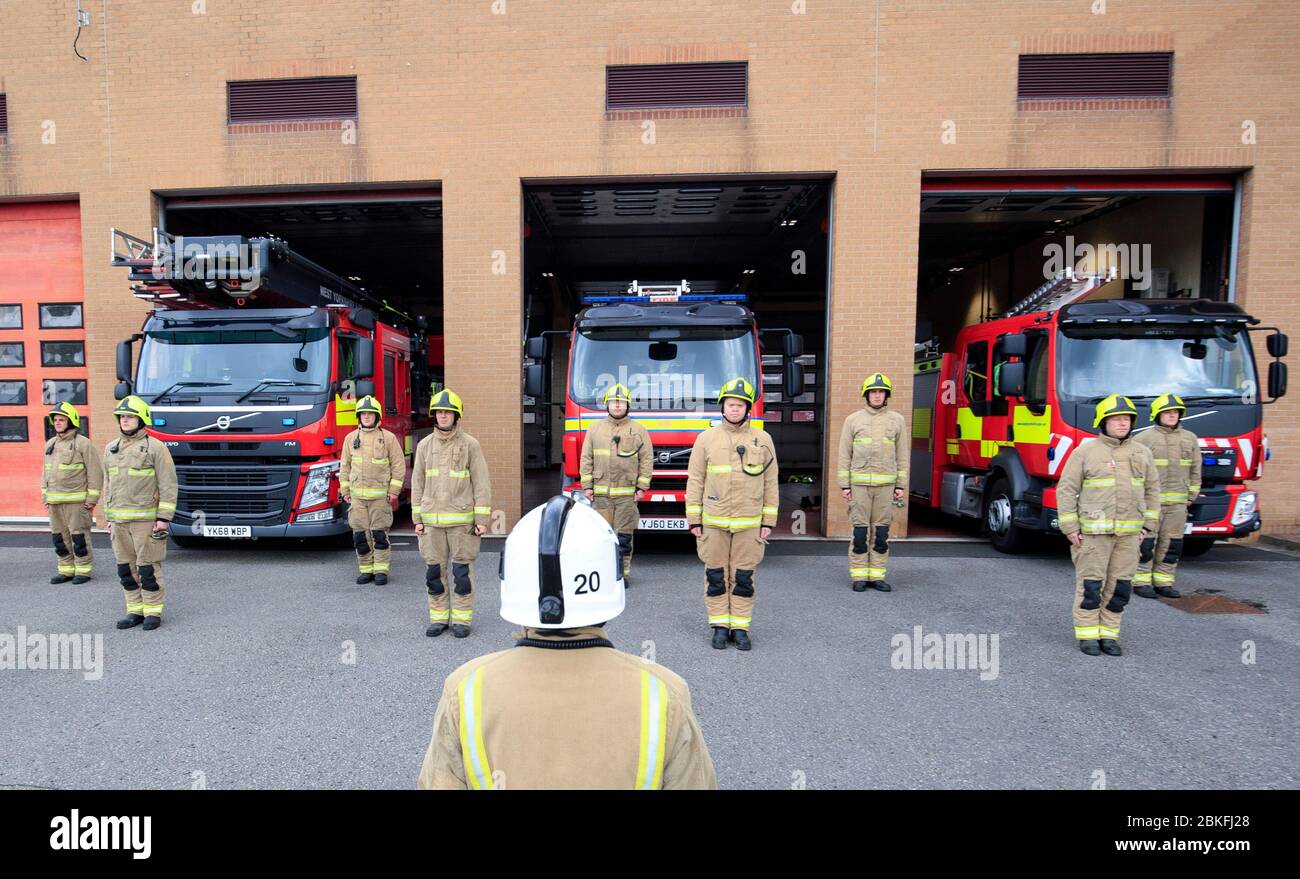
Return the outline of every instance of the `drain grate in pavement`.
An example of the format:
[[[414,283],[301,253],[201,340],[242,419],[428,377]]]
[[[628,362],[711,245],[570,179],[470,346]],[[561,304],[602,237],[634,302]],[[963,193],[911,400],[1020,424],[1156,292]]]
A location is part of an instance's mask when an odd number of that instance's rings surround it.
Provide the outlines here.
[[[1223,590],[1209,589],[1199,589],[1178,599],[1159,599],[1165,604],[1190,613],[1205,614],[1268,614],[1267,606],[1261,602],[1237,600],[1221,594]]]

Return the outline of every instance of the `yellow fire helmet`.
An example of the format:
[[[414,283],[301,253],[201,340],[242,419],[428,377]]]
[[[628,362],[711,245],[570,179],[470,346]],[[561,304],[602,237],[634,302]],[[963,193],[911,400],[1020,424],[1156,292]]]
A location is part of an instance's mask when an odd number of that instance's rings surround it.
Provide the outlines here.
[[[367,395],[358,400],[355,411],[358,416],[364,412],[371,412],[375,414],[378,419],[382,419],[382,409],[379,403],[373,396]]]
[[[451,411],[463,417],[463,402],[460,396],[450,389],[443,389],[434,396],[430,404],[430,414],[439,410]]]
[[[1117,394],[1112,394],[1097,404],[1095,411],[1094,428],[1099,428],[1105,419],[1111,416],[1127,414],[1136,418],[1137,412],[1135,405],[1128,397]]]
[[[887,375],[877,372],[872,375],[862,383],[861,395],[865,397],[870,390],[882,390],[886,392],[887,396],[892,396],[892,383]]]
[[[611,401],[620,400],[631,406],[632,400],[630,389],[621,384],[613,384],[605,393],[602,401],[606,408]]]
[[[62,415],[68,418],[73,429],[79,429],[80,425],[80,415],[73,405],[67,401],[63,401],[51,409],[47,414],[47,420],[53,428],[53,419],[55,415]]]
[[[728,397],[744,400],[752,406],[755,402],[755,394],[753,386],[743,377],[736,377],[723,385],[717,400],[720,404]]]
[[[114,411],[114,416],[133,415],[140,418],[142,426],[147,427],[152,426],[151,408],[143,399],[136,395],[129,395],[120,401]]]
[[[1186,415],[1186,407],[1184,402],[1180,396],[1171,393],[1167,393],[1159,396],[1152,402],[1150,412],[1150,421],[1155,422],[1160,414],[1166,411],[1177,410]]]

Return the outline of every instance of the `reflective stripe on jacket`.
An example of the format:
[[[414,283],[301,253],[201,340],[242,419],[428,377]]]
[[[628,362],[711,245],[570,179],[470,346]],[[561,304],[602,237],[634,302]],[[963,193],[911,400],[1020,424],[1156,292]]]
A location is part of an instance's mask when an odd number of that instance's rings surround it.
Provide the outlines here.
[[[491,487],[486,460],[477,439],[462,430],[458,422],[454,429],[445,433],[436,429],[422,440],[416,450],[412,476],[412,517],[414,523],[440,527],[469,524],[488,524],[491,516]]]
[[[887,405],[877,410],[866,405],[845,419],[838,448],[837,481],[841,490],[855,485],[881,486],[886,485],[906,489],[908,482],[907,462],[910,455],[910,444],[905,421],[901,414],[889,410]]]
[[[123,522],[160,519],[170,521],[175,514],[178,489],[176,473],[172,457],[166,446],[140,429],[132,436],[121,435],[106,446],[104,457],[104,484],[103,501],[105,514],[110,522]]]
[[[343,445],[339,476],[340,492],[361,499],[371,499],[400,494],[404,483],[406,470],[405,454],[395,434],[381,427],[367,429],[358,427],[348,434]]]
[[[75,431],[68,431],[62,436],[56,436],[46,443],[41,488],[43,503],[83,503],[88,500],[98,502],[101,496],[104,480],[103,468],[99,452],[85,436]]]
[[[1160,475],[1160,504],[1182,505],[1195,498],[1200,494],[1202,463],[1198,441],[1194,433],[1181,427],[1168,428],[1158,424],[1137,436],[1137,441],[1151,450],[1156,468]]]

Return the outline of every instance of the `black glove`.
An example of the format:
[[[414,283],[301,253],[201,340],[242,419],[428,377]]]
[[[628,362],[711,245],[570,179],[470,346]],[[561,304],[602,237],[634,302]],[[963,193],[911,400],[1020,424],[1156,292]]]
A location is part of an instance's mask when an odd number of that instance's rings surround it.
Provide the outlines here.
[[[1155,536],[1143,538],[1140,544],[1140,552],[1139,559],[1141,563],[1149,562],[1154,556]]]

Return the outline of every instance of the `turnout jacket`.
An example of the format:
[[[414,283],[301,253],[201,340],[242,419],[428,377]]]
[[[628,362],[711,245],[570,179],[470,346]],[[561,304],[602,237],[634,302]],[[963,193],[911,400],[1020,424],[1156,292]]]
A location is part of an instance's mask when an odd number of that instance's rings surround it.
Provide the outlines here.
[[[1067,460],[1056,491],[1059,528],[1063,534],[1135,534],[1144,529],[1154,532],[1158,527],[1160,480],[1150,450],[1130,436],[1121,441],[1102,434],[1084,441]]]
[[[734,532],[762,526],[775,527],[779,506],[778,467],[774,445],[767,431],[753,427],[748,419],[736,426],[724,419],[720,424],[705,431],[696,438],[689,460],[685,504],[688,526],[706,525]]]
[[[104,482],[104,474],[100,455],[88,438],[74,430],[69,430],[62,436],[57,435],[46,442],[41,489],[44,504],[99,502]]]
[[[580,463],[580,480],[584,488],[592,489],[596,496],[619,497],[633,497],[637,489],[645,490],[650,486],[654,457],[654,445],[646,428],[628,416],[621,419],[607,418],[592,424],[586,433],[582,447]]]
[[[478,441],[463,430],[458,422],[451,431],[444,432],[436,429],[422,440],[416,450],[412,476],[412,517],[414,523],[437,527],[471,524],[487,525],[491,516],[491,487],[486,461]]]
[[[159,519],[170,521],[175,514],[178,491],[176,472],[170,452],[162,442],[150,436],[141,428],[132,436],[121,435],[106,446],[104,457],[104,511],[109,522],[124,522]]]
[[[849,488],[853,485],[888,486],[906,489],[908,482],[907,460],[910,453],[910,438],[907,434],[905,421],[902,415],[889,409],[887,404],[878,410],[864,404],[862,409],[849,415],[844,422],[838,449],[837,478],[840,489]]]
[[[1160,504],[1182,505],[1194,499],[1200,494],[1202,462],[1197,435],[1181,426],[1171,428],[1159,424],[1138,434],[1137,441],[1151,450],[1156,468],[1160,475]]]
[[[343,444],[339,476],[340,492],[364,500],[400,494],[404,482],[406,466],[404,452],[397,438],[392,432],[378,426],[370,429],[359,427],[349,433]]]

